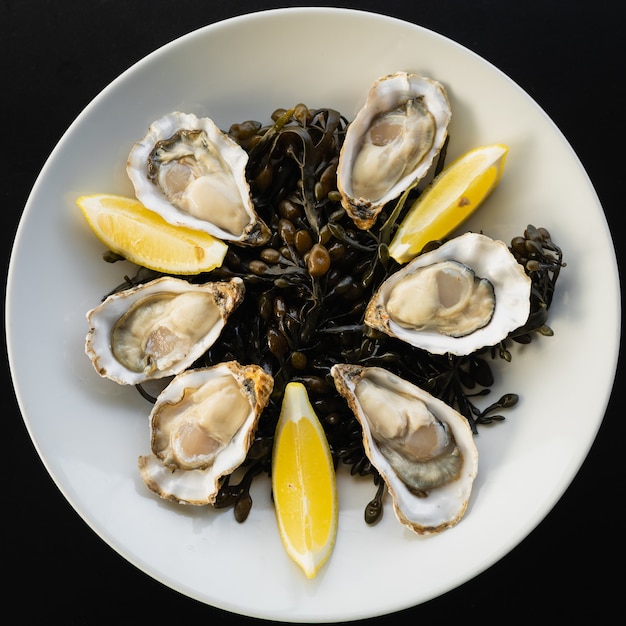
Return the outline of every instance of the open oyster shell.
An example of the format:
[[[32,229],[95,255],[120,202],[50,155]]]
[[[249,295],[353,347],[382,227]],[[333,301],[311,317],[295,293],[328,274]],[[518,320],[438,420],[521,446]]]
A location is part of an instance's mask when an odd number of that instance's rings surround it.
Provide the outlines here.
[[[172,277],[163,277],[111,295],[87,313],[89,328],[84,349],[100,375],[122,384],[136,384],[177,374],[193,364],[218,338],[229,316],[243,300],[245,290],[243,281],[238,277],[226,282],[191,283],[186,280]]]
[[[382,283],[368,304],[364,318],[365,323],[371,327],[435,354],[467,355],[483,347],[495,345],[527,321],[530,311],[531,280],[503,242],[478,233],[468,232],[445,243],[435,250],[422,254],[394,273]]]
[[[148,488],[163,498],[184,504],[202,505],[214,503],[223,477],[232,473],[243,463],[254,438],[259,419],[273,389],[273,378],[257,365],[242,365],[234,360],[210,367],[188,370],[175,377],[157,398],[150,415],[151,453],[139,457],[138,464],[141,476]]]
[[[397,72],[377,80],[370,89],[365,103],[348,127],[340,155],[337,173],[338,189],[342,197],[342,204],[359,229],[368,229],[374,224],[383,206],[426,175],[445,142],[451,113],[450,105],[444,87],[435,80],[405,72]]]
[[[137,198],[149,209],[157,213],[170,223],[206,232],[220,239],[243,245],[260,245],[268,241],[271,232],[256,213],[250,195],[250,190],[245,174],[248,156],[244,149],[219,129],[210,118],[179,112],[173,112],[153,122],[144,138],[133,146],[128,158],[127,173],[134,187]]]
[[[382,368],[337,363],[331,370],[337,390],[345,399],[362,427],[364,449],[369,459],[384,480],[393,501],[394,512],[401,523],[420,535],[438,533],[457,524],[466,511],[478,468],[478,453],[469,424],[465,418],[445,403],[418,387]]]

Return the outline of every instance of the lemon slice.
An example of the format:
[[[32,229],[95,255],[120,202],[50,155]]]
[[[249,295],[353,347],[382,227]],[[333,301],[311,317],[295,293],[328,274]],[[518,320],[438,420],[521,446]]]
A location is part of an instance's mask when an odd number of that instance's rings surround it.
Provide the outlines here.
[[[400,263],[405,263],[417,255],[428,242],[444,238],[474,212],[494,189],[500,181],[509,147],[502,144],[493,144],[476,148],[466,153],[446,167],[431,183],[410,208],[389,246],[390,256]]]
[[[336,479],[332,457],[325,433],[310,403],[306,389],[301,383],[291,382],[286,387],[274,441],[272,464],[272,491],[279,530],[282,541],[289,556],[301,567],[308,578],[313,578],[328,559],[334,547],[337,532],[338,510]]]
[[[161,272],[184,275],[196,274],[210,270],[221,265],[227,250],[227,245],[222,241],[206,233],[191,229],[172,225],[134,199],[122,196],[109,194],[95,194],[78,197],[77,202],[94,233],[110,250],[139,265]]]

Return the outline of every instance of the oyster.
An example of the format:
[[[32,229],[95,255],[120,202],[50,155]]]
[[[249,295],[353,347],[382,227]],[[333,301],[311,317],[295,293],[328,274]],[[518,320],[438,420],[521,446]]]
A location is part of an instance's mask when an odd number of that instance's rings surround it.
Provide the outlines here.
[[[273,378],[257,365],[242,365],[234,360],[209,367],[188,370],[175,377],[157,398],[150,415],[151,453],[139,457],[138,464],[141,476],[147,486],[161,497],[181,503],[200,505],[215,503],[222,477],[230,474],[243,463],[253,440],[261,413],[267,404],[273,387]]]
[[[382,368],[337,363],[331,370],[337,390],[345,399],[362,427],[363,444],[366,454],[385,482],[393,501],[394,511],[400,522],[418,534],[435,534],[457,524],[466,511],[478,468],[478,453],[469,424],[465,418],[445,403],[418,387]]]
[[[383,282],[368,304],[364,319],[367,325],[432,353],[443,354],[465,355],[486,346],[492,346],[505,339],[510,332],[523,325],[527,321],[530,311],[531,280],[503,242],[491,239],[483,234],[468,232],[445,243],[435,250],[422,254],[397,271]]]
[[[338,189],[342,197],[342,205],[359,228],[368,229],[373,225],[384,205],[395,198],[426,175],[445,142],[451,111],[445,88],[437,81],[410,73],[398,72],[378,79],[371,88],[364,105],[348,127],[341,151],[337,172]]]
[[[246,175],[248,156],[244,149],[219,129],[210,118],[174,112],[153,122],[146,136],[134,145],[128,158],[127,172],[139,201],[171,223],[207,232],[220,239],[243,245],[260,245],[268,241],[270,234],[268,227],[255,212]]]
[[[85,350],[98,373],[121,384],[136,384],[177,374],[188,367],[206,351],[218,338],[230,314],[244,299],[244,283],[239,277],[227,282],[210,282],[203,284],[193,284],[183,279],[171,277],[163,277],[111,295],[99,305],[88,312],[89,331],[86,339]]]

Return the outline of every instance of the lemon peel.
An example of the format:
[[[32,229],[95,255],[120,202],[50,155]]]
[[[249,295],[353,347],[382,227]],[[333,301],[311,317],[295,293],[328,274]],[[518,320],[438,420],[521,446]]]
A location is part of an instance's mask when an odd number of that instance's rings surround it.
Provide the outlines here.
[[[336,538],[338,519],[338,506],[335,470],[326,435],[310,403],[306,389],[300,382],[292,382],[286,385],[280,416],[277,424],[272,459],[272,491],[280,536],[287,553],[302,569],[308,578],[313,578],[328,559],[333,550]]]
[[[497,186],[501,178],[508,150],[506,145],[499,143],[477,147],[469,151],[444,168],[422,193],[410,208],[395,234],[389,246],[389,255],[400,263],[406,263],[418,254],[428,242],[444,238],[463,222],[478,208]]]
[[[227,245],[219,239],[200,231],[170,224],[135,199],[119,195],[102,193],[80,196],[76,201],[93,232],[108,249],[139,265],[161,272],[182,275],[193,275],[212,270],[221,265],[227,251]]]

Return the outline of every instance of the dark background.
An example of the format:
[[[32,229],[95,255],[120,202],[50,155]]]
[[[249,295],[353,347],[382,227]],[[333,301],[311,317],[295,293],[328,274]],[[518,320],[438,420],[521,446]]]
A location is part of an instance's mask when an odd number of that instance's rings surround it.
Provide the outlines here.
[[[139,59],[171,40],[210,23],[255,10],[299,5],[303,3],[189,0],[0,0],[1,124],[1,228],[3,239],[3,285],[15,230],[34,181],[52,149],[75,117],[106,85]],[[617,222],[624,207],[624,28],[626,12],[621,0],[574,3],[563,0],[528,0],[518,3],[495,0],[442,0],[435,2],[383,0],[329,4],[383,13],[427,27],[459,42],[493,63],[526,90],[558,125],[585,166],[606,213],[621,267],[624,226]],[[178,620],[225,624],[261,624],[260,620],[236,616],[199,603],[162,586],[125,561],[92,532],[61,495],[43,467],[26,432],[11,388],[5,353],[3,360],[3,423],[8,426],[3,436],[2,509],[5,530],[2,545],[4,607],[16,609],[19,623],[36,623],[43,618],[65,624],[146,623],[163,621],[170,612]],[[624,434],[619,389],[624,383],[623,367],[618,369],[614,394],[597,438],[575,481],[542,523],[515,549],[487,571],[445,595],[393,616],[425,624],[472,618],[487,624],[583,620],[606,623],[623,613],[623,568]],[[371,618],[366,624],[382,624],[385,618]],[[315,49],[305,49],[288,54],[312,54]],[[595,355],[589,354],[589,368],[593,368]]]

